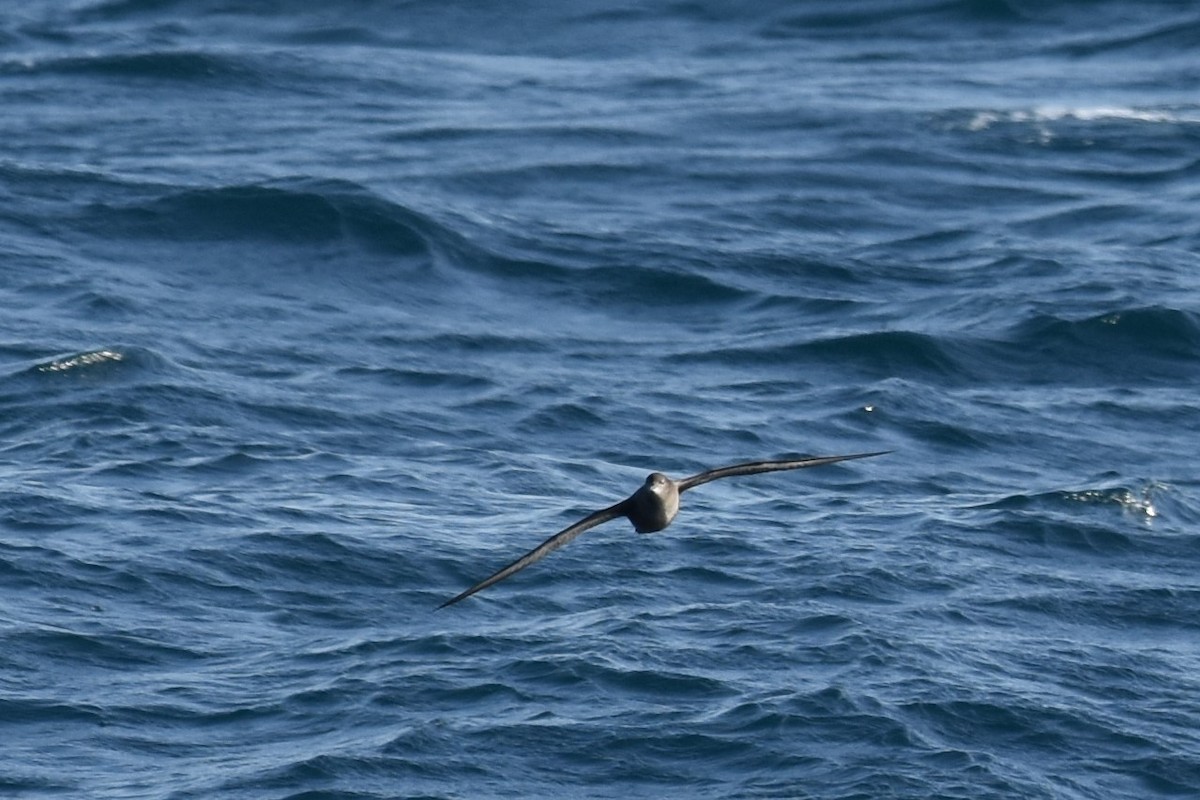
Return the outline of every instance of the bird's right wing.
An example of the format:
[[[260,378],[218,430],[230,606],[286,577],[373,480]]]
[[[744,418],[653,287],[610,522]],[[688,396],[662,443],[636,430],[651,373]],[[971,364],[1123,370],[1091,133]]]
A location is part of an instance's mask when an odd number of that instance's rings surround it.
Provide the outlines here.
[[[539,546],[512,563],[437,607],[444,608],[468,597],[510,576],[541,559],[553,551],[568,543],[589,529],[616,518],[627,515],[627,500],[604,509],[595,512],[550,537]]]

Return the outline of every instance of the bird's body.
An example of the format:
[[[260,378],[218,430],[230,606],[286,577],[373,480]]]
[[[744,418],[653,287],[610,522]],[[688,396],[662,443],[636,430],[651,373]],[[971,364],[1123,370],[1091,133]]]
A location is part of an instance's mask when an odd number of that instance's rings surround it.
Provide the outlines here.
[[[629,499],[625,513],[638,533],[651,533],[663,530],[672,522],[679,510],[679,490],[677,484],[662,473],[655,472],[648,476],[645,482]]]
[[[663,530],[675,519],[680,507],[680,494],[696,486],[721,478],[819,466],[849,460],[882,455],[889,451],[819,457],[794,460],[761,461],[742,463],[710,470],[676,481],[659,472],[651,473],[642,485],[628,498],[607,508],[597,511],[559,532],[519,559],[439,606],[441,608],[451,605],[508,577],[544,557],[591,528],[623,516],[628,518],[638,533],[651,533]]]

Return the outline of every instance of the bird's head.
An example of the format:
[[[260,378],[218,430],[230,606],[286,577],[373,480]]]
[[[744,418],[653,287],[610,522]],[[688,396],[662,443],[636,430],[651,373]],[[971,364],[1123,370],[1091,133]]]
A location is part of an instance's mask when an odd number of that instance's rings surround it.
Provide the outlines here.
[[[672,484],[672,480],[663,473],[655,472],[648,475],[645,481],[645,487],[656,493],[660,493]]]

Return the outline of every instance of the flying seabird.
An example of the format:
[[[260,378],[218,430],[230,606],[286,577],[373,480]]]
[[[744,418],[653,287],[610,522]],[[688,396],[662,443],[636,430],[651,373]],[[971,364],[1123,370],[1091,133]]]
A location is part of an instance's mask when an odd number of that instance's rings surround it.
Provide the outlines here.
[[[439,609],[458,602],[509,577],[571,541],[587,530],[622,516],[627,517],[638,533],[650,533],[664,530],[678,514],[681,492],[721,478],[819,466],[854,459],[884,455],[891,450],[847,455],[815,457],[796,460],[775,460],[740,463],[710,470],[676,481],[659,472],[653,472],[631,496],[611,506],[594,512],[557,533],[517,560],[440,605]]]

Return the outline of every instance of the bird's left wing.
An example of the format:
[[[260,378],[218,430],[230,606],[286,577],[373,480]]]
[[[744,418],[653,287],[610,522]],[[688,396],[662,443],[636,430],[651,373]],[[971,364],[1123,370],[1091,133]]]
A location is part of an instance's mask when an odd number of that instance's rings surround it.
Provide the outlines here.
[[[871,457],[885,454],[891,451],[876,452],[845,455],[816,457],[794,460],[759,461],[737,464],[706,471],[681,480],[677,482],[678,491],[682,492],[699,485],[722,478],[736,476],[820,466],[848,460]]]
[[[451,605],[472,595],[510,576],[541,559],[553,551],[568,543],[589,529],[616,518],[626,515],[628,500],[595,512],[550,537],[536,548],[494,574],[440,605],[439,609]]]

